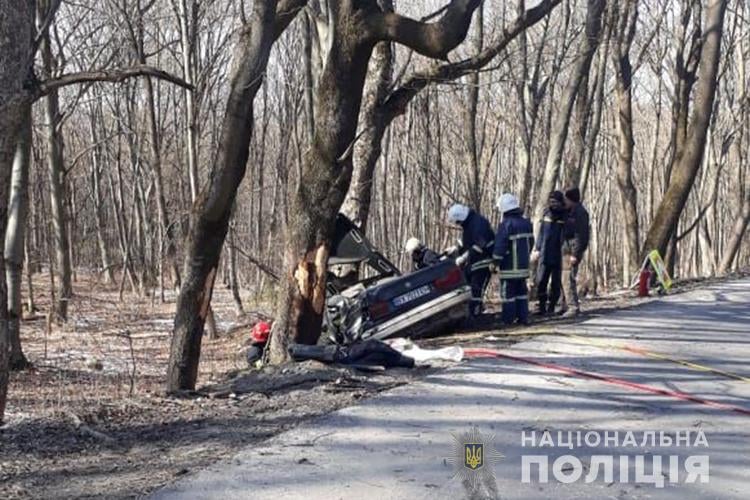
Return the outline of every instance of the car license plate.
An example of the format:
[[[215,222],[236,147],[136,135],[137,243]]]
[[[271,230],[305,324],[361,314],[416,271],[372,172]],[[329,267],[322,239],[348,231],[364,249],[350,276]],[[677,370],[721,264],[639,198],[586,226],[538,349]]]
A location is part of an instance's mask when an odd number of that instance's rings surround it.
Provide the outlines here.
[[[417,299],[425,296],[429,294],[431,290],[430,285],[425,285],[407,293],[400,295],[393,299],[393,303],[395,307],[399,307]]]

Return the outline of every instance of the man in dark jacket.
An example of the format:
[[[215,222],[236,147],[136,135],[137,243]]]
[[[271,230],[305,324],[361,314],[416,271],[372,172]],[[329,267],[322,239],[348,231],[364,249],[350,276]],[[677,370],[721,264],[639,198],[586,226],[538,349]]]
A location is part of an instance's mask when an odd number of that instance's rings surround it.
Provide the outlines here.
[[[462,228],[462,236],[458,245],[446,251],[457,255],[456,264],[463,268],[471,287],[472,293],[472,302],[470,308],[471,315],[475,317],[483,312],[483,294],[490,277],[490,272],[489,268],[492,263],[492,250],[494,243],[494,234],[488,220],[480,214],[464,205],[456,204],[449,209],[448,216],[448,222],[458,225]]]
[[[499,272],[501,284],[502,318],[506,325],[512,324],[516,321],[522,324],[529,324],[528,290],[526,282],[530,274],[530,253],[534,242],[533,227],[530,221],[523,216],[523,212],[516,197],[507,193],[498,198],[497,207],[503,215],[496,234],[493,255],[493,267]]]
[[[552,191],[548,199],[548,207],[544,213],[540,233],[535,245],[535,249],[532,255],[532,262],[538,261],[536,277],[536,285],[538,293],[538,313],[542,315],[549,313],[553,313],[561,294],[562,256],[562,249],[566,211],[564,205],[564,194],[560,191]]]
[[[585,252],[588,247],[590,234],[589,215],[585,208],[581,203],[579,187],[573,187],[565,191],[565,205],[567,212],[563,238],[562,255],[563,274],[562,278],[565,297],[568,309],[563,316],[569,318],[577,316],[580,312],[580,305],[577,290],[577,276],[579,265],[583,258]]]

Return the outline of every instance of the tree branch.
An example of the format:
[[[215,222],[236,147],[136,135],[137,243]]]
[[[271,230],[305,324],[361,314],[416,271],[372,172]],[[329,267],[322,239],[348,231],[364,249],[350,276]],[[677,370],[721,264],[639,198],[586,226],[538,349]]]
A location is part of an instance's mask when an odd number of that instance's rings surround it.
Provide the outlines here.
[[[113,82],[118,83],[130,78],[142,76],[149,76],[166,81],[190,90],[194,90],[194,86],[188,83],[181,78],[151,66],[145,65],[139,65],[128,68],[114,69],[106,69],[66,74],[39,82],[35,98],[36,100],[54,90],[64,87],[81,83],[98,81],[105,82]]]
[[[408,47],[421,54],[431,58],[446,60],[447,54],[459,45],[465,38],[469,28],[474,11],[480,5],[482,0],[452,0],[445,8],[445,12],[438,22],[430,23],[421,22],[392,12],[382,12],[372,15],[370,22],[377,39],[381,41],[390,41],[399,43]]]
[[[307,0],[280,0],[277,5],[276,14],[276,26],[275,39],[278,39],[297,15],[307,4]]]
[[[42,41],[47,35],[49,29],[63,0],[56,0],[50,4],[43,21],[39,27],[34,39],[32,49],[32,60]]]
[[[481,52],[470,58],[453,63],[441,64],[423,72],[415,73],[402,85],[398,89],[394,90],[381,106],[382,112],[388,121],[404,113],[408,104],[422,89],[435,82],[443,82],[455,80],[467,74],[480,69],[487,65],[501,52],[521,33],[541,20],[557,6],[562,0],[543,0],[539,5],[523,13],[509,26],[505,28],[501,37]]]

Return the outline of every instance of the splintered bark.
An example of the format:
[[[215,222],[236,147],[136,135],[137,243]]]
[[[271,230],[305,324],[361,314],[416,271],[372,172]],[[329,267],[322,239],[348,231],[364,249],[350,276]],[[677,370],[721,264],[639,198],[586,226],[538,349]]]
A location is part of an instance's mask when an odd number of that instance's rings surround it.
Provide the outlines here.
[[[10,370],[22,370],[30,366],[23,352],[20,337],[20,322],[22,315],[22,292],[25,232],[28,209],[28,182],[31,148],[31,110],[29,106],[19,132],[13,167],[11,182],[7,224],[4,243],[5,247],[6,269],[5,277],[8,291],[8,319],[10,347]]]
[[[0,4],[0,235],[5,235],[8,209],[9,188],[19,129],[28,112],[31,100],[31,93],[28,87],[28,67],[34,31],[34,3],[27,0],[3,0]],[[5,266],[4,245],[0,245],[0,288],[0,369],[0,425],[3,421],[8,387],[9,345],[7,294],[5,275]]]
[[[554,123],[540,192],[534,213],[534,221],[541,221],[547,200],[547,194],[555,188],[559,177],[563,154],[567,138],[574,105],[579,92],[585,91],[582,87],[582,83],[589,73],[593,57],[599,44],[602,24],[602,18],[606,0],[587,0],[586,26],[581,40],[578,58],[566,87],[561,98],[561,107],[558,111]]]
[[[230,90],[222,125],[220,142],[209,182],[197,200],[192,211],[181,289],[178,297],[167,377],[167,391],[194,390],[196,384],[201,344],[221,251],[225,240],[237,190],[245,174],[253,123],[253,101],[262,82],[273,42],[291,19],[276,20],[277,0],[257,0],[253,5],[252,17],[239,38]]]
[[[335,218],[343,202],[351,180],[352,170],[351,149],[356,136],[357,121],[368,64],[373,47],[372,43],[359,44],[356,39],[334,40],[319,85],[315,103],[315,135],[311,149],[306,154],[302,175],[290,212],[284,268],[291,270],[282,282],[268,357],[271,363],[282,363],[289,358],[287,350],[289,342],[315,344],[319,337],[325,298],[325,285],[328,255],[333,234]],[[336,23],[355,23],[340,7],[332,7]],[[337,26],[333,29],[334,37],[339,36],[342,30]],[[346,28],[347,33],[356,26],[351,25]]]
[[[711,120],[716,90],[721,48],[721,40],[725,14],[728,0],[711,0],[706,15],[703,45],[701,49],[700,64],[693,114],[685,144],[676,161],[669,185],[650,228],[642,251],[642,255],[653,249],[657,249],[664,254],[670,240],[673,236],[703,158],[708,130]]]

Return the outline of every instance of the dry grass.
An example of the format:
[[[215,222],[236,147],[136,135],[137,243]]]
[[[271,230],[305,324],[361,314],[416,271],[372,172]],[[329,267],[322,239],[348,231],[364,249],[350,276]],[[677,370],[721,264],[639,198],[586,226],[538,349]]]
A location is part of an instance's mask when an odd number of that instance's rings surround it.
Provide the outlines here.
[[[103,286],[89,276],[79,275],[67,325],[53,327],[48,334],[43,314],[27,319],[22,323],[22,343],[34,369],[12,374],[6,423],[0,430],[0,498],[66,498],[81,497],[126,498],[145,494],[183,474],[232,455],[238,448],[272,435],[313,416],[326,413],[399,381],[391,377],[381,377],[380,383],[347,383],[346,377],[314,377],[273,394],[252,392],[252,372],[249,393],[220,398],[169,399],[163,395],[175,296],[169,293],[167,303],[130,295],[120,304],[116,288]],[[199,387],[225,380],[230,373],[247,367],[240,349],[248,335],[248,327],[263,311],[236,319],[228,291],[219,285],[212,304],[221,336],[216,340],[204,339],[199,379]],[[48,276],[37,275],[34,282],[37,305],[42,314],[49,310],[50,300]],[[246,300],[246,309],[258,305]]]

